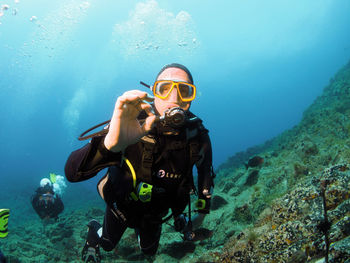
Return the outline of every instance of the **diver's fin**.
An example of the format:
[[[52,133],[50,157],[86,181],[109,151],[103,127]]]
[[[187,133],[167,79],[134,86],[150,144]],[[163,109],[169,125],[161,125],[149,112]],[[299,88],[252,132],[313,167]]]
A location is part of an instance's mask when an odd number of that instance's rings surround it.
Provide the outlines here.
[[[10,210],[11,209],[0,209],[0,238],[5,238],[8,234],[8,221]]]
[[[52,184],[56,183],[56,174],[54,173],[50,173],[50,180]]]
[[[82,251],[82,260],[86,263],[100,263],[101,261],[101,257],[100,253],[99,246],[93,247],[88,245],[88,243],[86,242]]]
[[[90,262],[95,263],[100,263],[101,261],[101,257],[99,247],[99,241],[100,237],[98,233],[102,228],[101,224],[97,221],[93,219],[88,224],[88,230],[87,241],[86,241],[82,251],[82,260],[86,263]]]

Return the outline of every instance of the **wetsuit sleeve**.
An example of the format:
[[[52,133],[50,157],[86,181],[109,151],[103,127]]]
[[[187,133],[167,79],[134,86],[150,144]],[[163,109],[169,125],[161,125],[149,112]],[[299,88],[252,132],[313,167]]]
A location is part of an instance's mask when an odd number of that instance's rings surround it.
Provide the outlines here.
[[[81,181],[86,180],[94,176],[101,170],[107,167],[120,164],[122,153],[115,153],[105,148],[104,143],[104,136],[98,136],[100,137],[95,137],[87,144],[81,148],[71,153],[66,163],[65,168],[65,174],[68,181],[73,182],[77,182]]]
[[[196,165],[198,173],[198,195],[199,199],[205,200],[205,208],[201,209],[198,209],[198,212],[203,213],[209,213],[210,208],[210,204],[211,194],[213,190],[214,185],[213,178],[214,180],[214,175],[212,167],[212,151],[211,142],[209,137],[208,132],[205,132],[200,135],[200,151],[199,153],[201,157],[197,162]],[[205,190],[209,191],[207,195],[203,194]]]

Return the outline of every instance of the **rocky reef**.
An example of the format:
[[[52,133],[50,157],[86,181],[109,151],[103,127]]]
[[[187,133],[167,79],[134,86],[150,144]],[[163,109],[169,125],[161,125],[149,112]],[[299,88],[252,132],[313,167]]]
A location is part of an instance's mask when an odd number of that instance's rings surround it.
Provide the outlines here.
[[[159,249],[154,262],[188,262],[192,263],[227,262],[283,262],[287,263],[310,262],[350,262],[350,97],[350,62],[337,73],[323,92],[305,112],[301,121],[298,125],[261,145],[250,148],[231,157],[217,169],[215,192],[212,201],[212,211],[205,219],[202,229],[197,232],[198,238],[197,242],[185,242],[180,234],[174,231],[172,219],[164,227]],[[83,204],[68,205],[58,221],[44,224],[37,218],[31,217],[23,224],[9,225],[10,233],[6,239],[0,241],[0,247],[10,262],[80,262],[80,254],[86,235],[86,224],[93,218],[103,222],[104,204],[97,200],[97,193],[96,200],[86,200]],[[133,231],[128,230],[115,250],[109,253],[102,251],[103,262],[145,262],[145,258],[141,254]],[[254,156],[259,156],[262,161],[253,166],[244,165]],[[67,198],[66,203],[71,204]]]
[[[251,148],[228,159],[217,171],[218,181],[215,193],[228,201],[231,209],[221,209],[221,218],[210,218],[216,222],[216,232],[226,232],[218,238],[214,233],[214,238],[225,240],[221,251],[207,253],[201,262],[350,262],[350,193],[349,189],[350,137],[350,62],[330,80],[330,82],[323,92],[305,112],[300,124],[264,144]],[[251,157],[258,155],[266,161],[259,167],[245,169],[244,164]],[[234,233],[230,237],[227,233]]]
[[[318,175],[309,176],[299,183],[290,191],[281,197],[274,200],[258,215],[252,226],[242,230],[227,241],[221,253],[214,253],[215,262],[314,262],[313,260],[329,257],[329,262],[345,262],[345,259],[350,259],[350,236],[350,204],[349,195],[350,174],[348,165],[337,165],[326,169]],[[249,205],[242,213],[248,213]]]

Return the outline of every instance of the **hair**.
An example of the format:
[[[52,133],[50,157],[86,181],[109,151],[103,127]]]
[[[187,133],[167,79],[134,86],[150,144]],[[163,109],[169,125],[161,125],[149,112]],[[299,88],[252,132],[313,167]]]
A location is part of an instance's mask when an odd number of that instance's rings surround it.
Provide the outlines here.
[[[41,195],[44,194],[48,193],[55,194],[54,190],[53,189],[52,185],[48,184],[47,184],[43,186],[40,186],[36,191],[37,193]]]
[[[183,70],[188,76],[189,80],[191,84],[194,84],[192,75],[188,69],[188,68],[181,64],[177,63],[170,63],[172,64],[168,64],[163,67],[158,74],[156,78],[157,80],[159,76],[163,71],[164,71],[169,68],[177,68]]]

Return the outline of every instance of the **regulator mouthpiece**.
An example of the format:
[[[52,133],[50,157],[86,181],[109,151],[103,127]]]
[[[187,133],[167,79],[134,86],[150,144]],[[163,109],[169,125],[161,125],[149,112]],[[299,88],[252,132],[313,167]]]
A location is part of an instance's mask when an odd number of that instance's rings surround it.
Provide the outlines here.
[[[178,107],[174,107],[165,111],[163,116],[159,117],[159,121],[165,124],[166,125],[176,128],[180,127],[184,125],[187,119],[186,113],[182,108]]]

